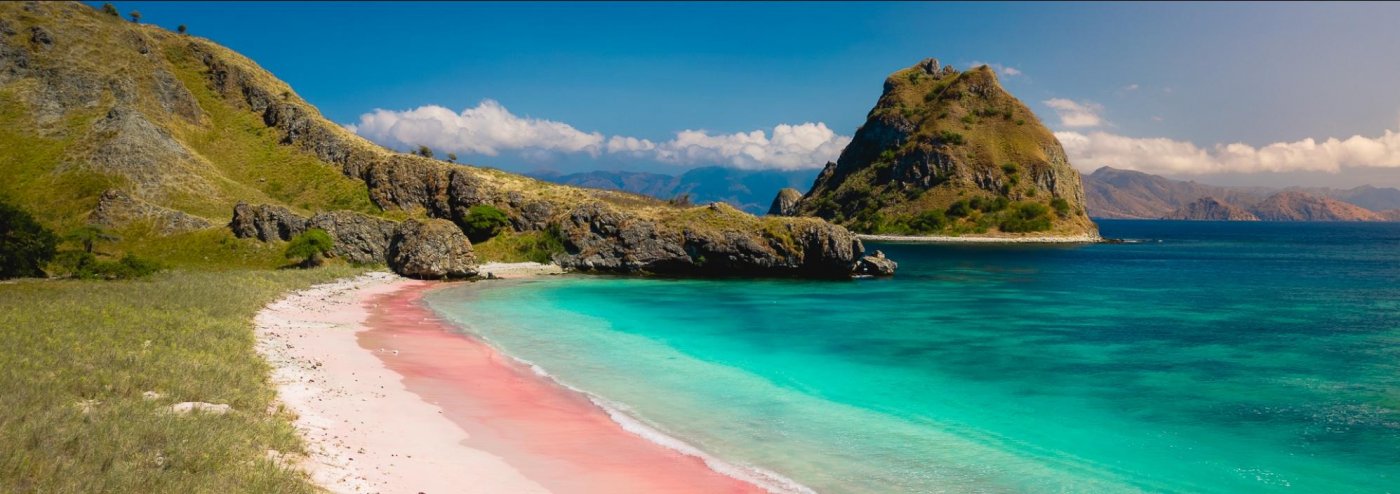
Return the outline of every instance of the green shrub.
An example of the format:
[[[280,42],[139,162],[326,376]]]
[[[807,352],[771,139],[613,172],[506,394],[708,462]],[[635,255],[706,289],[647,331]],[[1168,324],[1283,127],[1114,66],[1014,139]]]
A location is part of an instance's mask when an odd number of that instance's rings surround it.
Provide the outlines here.
[[[318,266],[322,264],[325,256],[330,253],[334,245],[334,241],[326,231],[319,229],[310,229],[293,238],[289,243],[284,253],[285,258],[295,260],[300,259],[298,265],[303,268],[309,268]]]
[[[932,210],[923,212],[912,219],[909,223],[910,228],[919,232],[935,232],[943,230],[949,223],[947,216],[944,211],[936,210]]]
[[[102,7],[102,12],[113,17],[120,17],[119,11],[117,9],[113,4],[109,3],[104,3]]]
[[[1011,163],[1006,163],[1001,165],[1001,169],[1005,174],[1010,175],[1018,173],[1019,169],[1018,165]]]
[[[947,209],[945,215],[949,218],[959,218],[968,216],[975,209],[971,206],[970,201],[966,199],[962,199],[951,204]]]
[[[1060,217],[1067,217],[1070,211],[1070,204],[1063,198],[1057,197],[1051,200],[1050,205]]]
[[[93,253],[77,250],[70,250],[59,253],[54,262],[56,274],[84,280],[114,280],[144,278],[157,272],[162,268],[157,262],[128,253],[117,261],[100,260]]]
[[[462,226],[470,241],[474,243],[485,241],[497,235],[506,227],[510,225],[510,218],[501,210],[488,204],[481,204],[470,207],[462,219]]]
[[[969,126],[975,123],[976,119],[971,115],[965,115],[959,120],[964,124]]]
[[[1042,231],[1050,229],[1052,225],[1050,214],[1050,207],[1038,202],[1023,202],[1018,204],[1007,213],[998,224],[998,228],[1004,232],[1016,233]]]
[[[139,23],[143,15],[138,11],[134,10],[129,13],[130,18],[133,23]]]
[[[94,248],[97,243],[104,242],[110,242],[120,240],[120,237],[116,236],[100,226],[92,225],[85,225],[71,231],[63,237],[65,241],[77,242],[83,247],[83,251],[90,254],[94,253]]]
[[[940,141],[950,145],[962,145],[965,141],[964,137],[958,133],[944,130],[940,132],[939,139]]]
[[[9,204],[0,201],[0,278],[29,277],[44,277],[43,267],[55,256],[58,239],[56,235],[41,225],[25,211]]]

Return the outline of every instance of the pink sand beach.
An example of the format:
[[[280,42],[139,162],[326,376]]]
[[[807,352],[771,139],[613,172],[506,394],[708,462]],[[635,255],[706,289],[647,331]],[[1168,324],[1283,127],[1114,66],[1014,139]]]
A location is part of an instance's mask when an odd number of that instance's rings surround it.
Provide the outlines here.
[[[764,492],[759,487],[712,470],[702,458],[681,453],[627,431],[584,395],[553,382],[480,341],[460,333],[421,304],[422,294],[438,284],[413,281],[377,273],[296,293],[266,308],[258,317],[259,348],[272,364],[282,403],[298,415],[297,426],[308,442],[308,456],[300,463],[317,483],[334,492],[511,492],[614,493]]]

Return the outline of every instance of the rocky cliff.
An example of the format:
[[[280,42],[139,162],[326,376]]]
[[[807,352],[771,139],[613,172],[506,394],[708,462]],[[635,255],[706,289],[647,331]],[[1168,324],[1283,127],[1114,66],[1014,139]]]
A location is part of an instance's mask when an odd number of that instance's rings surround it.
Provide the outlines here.
[[[1084,196],[1079,175],[1071,167],[1060,144],[1027,107],[1001,87],[993,71],[984,66],[961,72],[934,59],[928,59],[888,76],[879,100],[835,163],[828,163],[797,207],[797,214],[821,217],[863,233],[1020,235],[1026,233],[1076,235],[1097,232],[1084,210]]]
[[[814,219],[760,218],[727,208],[681,207],[633,194],[556,185],[496,170],[454,164],[383,149],[328,121],[286,85],[251,61],[213,42],[107,16],[79,3],[0,3],[0,141],[13,150],[0,160],[17,178],[0,186],[0,193],[31,210],[42,211],[41,220],[60,229],[88,221],[105,190],[117,190],[156,213],[179,212],[195,219],[178,225],[228,224],[238,202],[283,207],[287,213],[334,228],[345,226],[333,220],[352,214],[460,221],[470,207],[486,204],[506,212],[515,233],[560,232],[563,249],[553,255],[562,265],[602,272],[644,272],[704,275],[848,276],[856,270],[864,248],[845,228]],[[384,230],[363,231],[377,246],[359,253],[341,253],[380,262]],[[254,237],[270,241],[287,238],[281,231],[269,236],[254,226]],[[113,219],[149,221],[148,213]]]
[[[1205,197],[1190,203],[1185,206],[1174,211],[1163,217],[1163,219],[1178,220],[1204,220],[1227,221],[1259,221],[1258,217],[1252,213],[1243,209],[1212,197]]]

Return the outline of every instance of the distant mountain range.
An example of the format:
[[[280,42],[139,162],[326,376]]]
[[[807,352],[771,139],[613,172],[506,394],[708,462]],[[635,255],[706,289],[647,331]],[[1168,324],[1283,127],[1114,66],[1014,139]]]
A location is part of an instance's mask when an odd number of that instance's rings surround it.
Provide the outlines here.
[[[555,183],[608,190],[620,190],[668,200],[686,194],[696,204],[724,202],[752,214],[764,215],[780,188],[809,189],[820,169],[788,171],[766,170],[749,170],[712,166],[692,169],[678,175],[617,171],[597,171],[567,174],[544,172],[531,173],[530,176]]]
[[[1296,187],[1283,188],[1218,186],[1170,179],[1141,172],[1103,167],[1084,177],[1086,207],[1091,217],[1117,219],[1251,220],[1276,221],[1400,221],[1400,189],[1364,186],[1347,189]]]

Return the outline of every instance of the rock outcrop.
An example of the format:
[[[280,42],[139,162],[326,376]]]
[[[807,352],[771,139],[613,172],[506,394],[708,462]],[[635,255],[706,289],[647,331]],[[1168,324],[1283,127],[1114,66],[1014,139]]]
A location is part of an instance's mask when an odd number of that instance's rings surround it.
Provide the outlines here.
[[[930,234],[955,233],[1066,235],[1096,234],[1096,228],[1084,211],[1084,197],[1079,174],[1072,168],[1058,140],[1025,105],[1001,88],[994,72],[985,65],[962,73],[931,58],[887,77],[882,95],[837,161],[826,166],[798,205],[798,214],[824,218],[862,233]]]
[[[125,192],[117,189],[109,189],[100,196],[96,207],[89,216],[90,223],[110,228],[124,226],[136,221],[150,221],[161,234],[167,235],[203,229],[214,225],[208,220],[179,211],[154,205],[136,198]]]
[[[389,266],[398,274],[408,277],[422,279],[466,278],[477,274],[475,258],[469,240],[455,224],[445,220],[435,219],[424,221],[409,219],[400,224],[395,232],[387,254]]]
[[[1183,207],[1167,215],[1162,219],[1177,220],[1200,220],[1223,221],[1259,221],[1258,217],[1248,211],[1212,197],[1205,197],[1190,203]]]
[[[794,216],[798,211],[798,205],[802,198],[802,193],[796,189],[790,188],[783,188],[778,193],[774,199],[769,209],[767,214],[777,216]]]
[[[325,230],[334,241],[332,255],[357,264],[384,263],[403,276],[426,279],[458,278],[474,276],[476,261],[470,243],[457,225],[444,220],[408,220],[402,223],[347,211],[328,211],[306,218],[280,206],[240,204],[236,206],[229,228],[237,237],[258,239],[264,241],[287,241],[311,228]]]
[[[882,251],[877,250],[873,255],[861,257],[856,266],[855,272],[857,276],[889,276],[893,275],[897,268],[897,263],[885,257]]]

